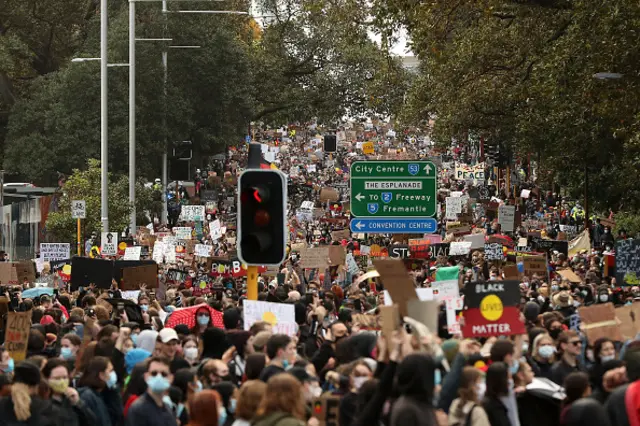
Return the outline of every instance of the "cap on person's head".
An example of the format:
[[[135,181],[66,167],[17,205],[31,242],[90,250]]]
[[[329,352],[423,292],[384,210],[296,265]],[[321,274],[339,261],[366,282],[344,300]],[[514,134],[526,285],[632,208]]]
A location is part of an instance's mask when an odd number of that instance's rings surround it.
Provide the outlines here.
[[[36,365],[31,362],[27,361],[23,361],[15,366],[14,371],[13,382],[25,384],[29,386],[36,386],[40,384],[41,380],[41,373],[39,369]]]
[[[171,328],[164,328],[158,333],[158,337],[162,343],[167,343],[173,340],[179,340],[179,338],[175,330]]]
[[[307,382],[318,381],[317,377],[312,376],[307,372],[305,368],[301,367],[293,367],[286,372],[292,375],[297,379],[299,380],[301,384],[303,384]]]

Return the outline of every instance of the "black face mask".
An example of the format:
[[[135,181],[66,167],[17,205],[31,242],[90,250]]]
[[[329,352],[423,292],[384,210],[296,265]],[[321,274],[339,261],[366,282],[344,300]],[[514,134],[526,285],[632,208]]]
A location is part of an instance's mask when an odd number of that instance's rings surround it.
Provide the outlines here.
[[[549,335],[555,340],[557,340],[559,336],[562,332],[562,329],[553,329],[549,331]]]

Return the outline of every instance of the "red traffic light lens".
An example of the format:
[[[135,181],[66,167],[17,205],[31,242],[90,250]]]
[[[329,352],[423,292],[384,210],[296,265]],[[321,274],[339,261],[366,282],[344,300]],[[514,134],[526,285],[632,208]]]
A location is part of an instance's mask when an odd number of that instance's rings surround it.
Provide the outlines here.
[[[268,226],[271,220],[270,217],[269,213],[265,210],[257,210],[255,214],[254,221],[254,222],[257,226],[262,227]]]

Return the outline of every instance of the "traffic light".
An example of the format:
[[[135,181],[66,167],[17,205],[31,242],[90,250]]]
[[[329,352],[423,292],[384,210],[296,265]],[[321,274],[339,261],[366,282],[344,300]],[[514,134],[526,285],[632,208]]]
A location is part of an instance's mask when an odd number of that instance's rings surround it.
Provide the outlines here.
[[[286,176],[278,170],[269,170],[251,169],[243,172],[239,179],[238,200],[238,255],[243,262],[250,265],[278,265],[285,259],[286,243],[286,204],[287,200],[286,181]]]
[[[325,135],[323,140],[324,144],[323,148],[324,152],[336,152],[337,150],[337,139],[336,135]]]

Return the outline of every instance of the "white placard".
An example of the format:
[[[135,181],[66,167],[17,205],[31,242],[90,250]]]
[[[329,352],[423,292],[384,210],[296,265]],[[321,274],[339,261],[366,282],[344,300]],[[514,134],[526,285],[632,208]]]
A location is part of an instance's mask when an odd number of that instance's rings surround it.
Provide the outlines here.
[[[499,206],[498,215],[498,222],[501,226],[501,230],[504,232],[514,232],[515,214],[515,206]]]
[[[182,240],[191,240],[192,238],[192,228],[190,227],[174,227],[173,230],[177,239]]]
[[[221,228],[221,224],[219,219],[217,219],[212,222],[209,223],[210,235],[212,240],[215,241],[221,238],[222,236]]]
[[[134,261],[140,260],[141,252],[141,246],[131,246],[133,247],[128,247],[125,249],[124,260],[136,260]]]
[[[204,220],[205,216],[205,205],[185,205],[181,207],[181,211],[180,215],[179,220],[184,221],[200,221]]]
[[[275,162],[276,158],[276,156],[275,152],[270,152],[272,151],[264,153],[264,159],[268,162],[272,163]]]
[[[70,259],[70,243],[40,243],[40,259],[44,262]]]
[[[433,296],[436,301],[450,300],[455,298],[459,298],[459,291],[458,280],[444,280],[442,281],[436,281],[432,283],[431,287],[433,291]]]
[[[212,246],[203,244],[196,244],[194,250],[194,254],[195,256],[204,257],[210,257]]]
[[[71,210],[72,218],[75,219],[85,219],[86,217],[86,204],[85,200],[73,200],[71,203]]]
[[[316,165],[314,164],[310,164],[312,165],[308,165],[307,170],[310,173],[315,173],[316,171]]]
[[[164,262],[164,260],[165,242],[161,241],[155,241],[153,248],[153,251],[152,258],[156,263],[160,264]]]
[[[527,189],[522,189],[520,196],[522,198],[529,198],[530,194],[531,191]]]
[[[371,250],[370,246],[365,245],[361,245],[360,248],[360,254],[363,255],[369,255],[371,251]]]
[[[463,198],[459,197],[446,197],[446,220],[457,220],[457,215],[462,213]]]
[[[139,296],[141,291],[139,290],[129,290],[127,291],[121,291],[122,298],[128,300],[132,301],[137,304]]]
[[[272,324],[273,334],[286,334],[290,336],[296,336],[298,329],[295,319],[295,314],[294,305],[290,304],[245,300],[243,303],[243,309],[244,329],[248,331],[254,323],[260,321],[265,321]]]
[[[117,255],[118,239],[118,234],[114,232],[103,232],[101,235],[101,252],[102,256],[113,256]]]
[[[469,254],[472,242],[468,241],[463,241],[461,242],[451,242],[450,245],[450,250],[449,255],[452,256],[461,255],[465,255]]]
[[[416,292],[419,300],[424,301],[433,301],[434,297],[433,288],[416,288]],[[384,290],[384,302],[385,306],[392,306],[393,302],[390,295],[387,290]]]

